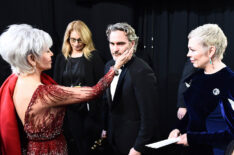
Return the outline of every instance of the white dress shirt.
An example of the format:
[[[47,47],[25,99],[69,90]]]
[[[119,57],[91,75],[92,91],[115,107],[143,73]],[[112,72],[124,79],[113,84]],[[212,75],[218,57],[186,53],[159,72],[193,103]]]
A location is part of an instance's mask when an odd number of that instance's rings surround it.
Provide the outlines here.
[[[110,86],[110,90],[112,99],[112,102],[115,94],[115,93],[119,78],[120,75],[122,71],[122,69],[117,70],[119,71],[119,73],[116,77],[115,75],[114,78]]]

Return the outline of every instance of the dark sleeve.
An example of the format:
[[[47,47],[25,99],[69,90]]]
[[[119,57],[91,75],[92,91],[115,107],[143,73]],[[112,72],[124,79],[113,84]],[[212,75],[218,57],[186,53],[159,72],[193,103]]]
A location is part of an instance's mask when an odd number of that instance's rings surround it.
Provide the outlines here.
[[[92,54],[91,61],[92,65],[92,69],[87,68],[87,72],[91,71],[91,74],[86,73],[88,74],[85,76],[93,76],[91,77],[86,77],[87,82],[90,78],[90,81],[86,84],[90,84],[97,83],[104,75],[104,64],[98,52],[100,51],[94,51],[90,53]],[[91,104],[89,104],[90,110],[90,115],[97,118],[95,119],[100,121],[95,123],[99,124],[103,124],[102,113],[104,106],[103,108],[103,104],[104,104],[102,99],[102,95],[99,96],[99,97],[94,100],[88,102]],[[87,63],[88,67],[89,66],[88,64],[90,63]]]
[[[186,61],[184,66],[183,71],[179,84],[178,88],[177,101],[177,107],[181,107],[185,108],[186,106],[184,102],[183,94],[187,89],[187,88],[184,82],[186,78],[193,74],[197,69],[195,69],[189,59],[186,60],[188,61]]]
[[[179,129],[180,133],[182,133],[182,134],[187,132],[187,130],[186,130],[189,120],[189,118],[188,111],[183,118],[181,120],[177,119],[176,122],[176,127],[174,128]]]
[[[224,129],[226,130],[220,130],[212,132],[187,132],[187,136],[188,144],[191,145],[203,144],[214,145],[221,145],[230,141],[234,138],[232,133],[229,128]]]
[[[107,131],[108,125],[108,111],[109,109],[107,99],[107,94],[108,88],[103,95],[102,97],[103,107],[102,119],[103,121],[102,123],[103,129]],[[110,63],[107,63],[104,68],[104,73],[107,73],[111,65]]]
[[[104,73],[104,64],[99,54],[99,51],[93,51],[92,54],[93,54],[92,58],[94,69],[95,83],[102,77],[103,77]]]
[[[56,56],[55,63],[53,71],[53,78],[58,84],[62,84],[62,73],[64,69],[65,63],[65,57],[61,54],[59,54]]]
[[[135,142],[134,147],[137,151],[144,152],[145,152],[146,147],[145,149],[144,145],[152,142],[159,133],[158,116],[158,86],[156,77],[151,68],[143,63],[144,64],[139,64],[139,66],[134,66],[134,70],[132,70],[131,77],[132,75],[131,79],[133,79],[134,90],[138,107],[139,109],[141,122],[140,124],[140,128]]]

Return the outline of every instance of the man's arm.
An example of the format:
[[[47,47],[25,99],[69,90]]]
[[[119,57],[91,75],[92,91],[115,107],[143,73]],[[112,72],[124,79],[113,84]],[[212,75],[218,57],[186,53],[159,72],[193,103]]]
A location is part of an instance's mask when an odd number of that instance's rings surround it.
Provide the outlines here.
[[[142,65],[140,62],[139,66],[134,66],[135,69],[133,71],[131,75],[134,75],[134,77],[131,77],[133,80],[134,89],[138,107],[140,112],[140,116],[141,120],[139,132],[135,142],[134,149],[140,152],[144,152],[146,150],[145,149],[144,145],[152,142],[157,135],[159,134],[158,117],[158,111],[157,113],[158,107],[158,91],[157,80],[155,75],[150,67],[144,63]]]

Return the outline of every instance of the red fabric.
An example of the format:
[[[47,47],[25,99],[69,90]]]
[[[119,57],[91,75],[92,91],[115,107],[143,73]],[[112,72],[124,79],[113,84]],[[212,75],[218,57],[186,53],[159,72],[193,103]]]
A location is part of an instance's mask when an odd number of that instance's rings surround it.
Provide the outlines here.
[[[13,74],[9,76],[0,89],[0,140],[1,154],[4,155],[21,155],[20,141],[17,123],[16,114],[12,97],[13,97],[14,90],[18,77],[17,75]],[[42,74],[41,79],[42,83],[47,85],[48,84],[56,84],[56,83],[52,78],[45,74]]]

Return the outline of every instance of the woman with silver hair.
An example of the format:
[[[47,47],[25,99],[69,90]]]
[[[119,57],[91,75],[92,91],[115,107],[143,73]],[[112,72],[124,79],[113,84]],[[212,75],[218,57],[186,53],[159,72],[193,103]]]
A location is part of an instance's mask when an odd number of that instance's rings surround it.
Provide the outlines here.
[[[78,103],[90,100],[101,94],[110,84],[117,70],[132,57],[132,50],[129,50],[117,60],[115,64],[103,78],[94,87],[65,87],[57,85],[52,78],[42,72],[51,68],[53,53],[49,50],[52,45],[52,40],[49,34],[43,31],[26,24],[14,25],[10,26],[0,37],[0,54],[11,66],[13,72],[3,84],[0,90],[0,134],[1,154],[13,155],[18,155],[25,151],[28,154],[67,154],[66,142],[62,132],[62,126],[65,113],[65,106],[71,104]],[[22,148],[22,142],[20,142],[20,137],[17,122],[17,117],[18,117],[23,126],[25,132],[27,136],[26,148]]]
[[[216,24],[206,24],[201,26],[200,26],[190,32],[188,36],[188,48],[189,50],[187,55],[195,68],[201,68],[185,80],[185,85],[189,88],[183,93],[185,102],[187,109],[187,113],[183,119],[182,118],[181,126],[171,132],[168,138],[180,136],[180,140],[176,143],[188,146],[188,154],[202,154],[207,155],[211,154],[218,155],[223,155],[227,146],[234,138],[234,85],[234,72],[222,62],[224,52],[227,45],[227,39],[220,27]]]

